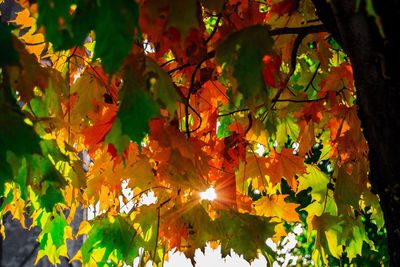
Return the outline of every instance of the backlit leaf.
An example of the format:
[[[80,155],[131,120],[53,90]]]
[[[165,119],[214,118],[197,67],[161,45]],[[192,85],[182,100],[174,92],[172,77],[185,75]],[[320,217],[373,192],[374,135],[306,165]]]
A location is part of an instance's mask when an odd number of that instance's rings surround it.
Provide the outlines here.
[[[216,52],[216,56],[219,63],[232,72],[233,76],[236,80],[238,89],[247,99],[252,99],[256,97],[261,97],[268,96],[267,90],[262,75],[262,68],[263,66],[262,57],[271,51],[272,39],[270,38],[267,26],[262,26],[258,25],[243,29],[228,36],[221,45],[219,45]]]

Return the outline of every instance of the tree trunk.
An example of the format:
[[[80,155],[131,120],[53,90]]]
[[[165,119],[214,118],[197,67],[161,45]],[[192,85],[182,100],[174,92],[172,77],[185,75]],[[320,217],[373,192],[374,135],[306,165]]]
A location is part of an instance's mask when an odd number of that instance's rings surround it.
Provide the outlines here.
[[[364,4],[368,1],[360,1],[361,5],[357,11],[356,0],[331,0],[330,5],[323,0],[313,0],[321,20],[332,33],[335,39],[340,43],[351,60],[357,93],[357,100],[359,107],[359,116],[361,120],[364,134],[368,142],[370,166],[369,179],[372,185],[372,191],[378,194],[386,225],[388,240],[388,247],[391,266],[400,266],[400,152],[398,147],[400,128],[400,37],[398,28],[400,24],[400,2],[395,0],[373,1],[374,7],[379,16],[380,20],[368,15]]]

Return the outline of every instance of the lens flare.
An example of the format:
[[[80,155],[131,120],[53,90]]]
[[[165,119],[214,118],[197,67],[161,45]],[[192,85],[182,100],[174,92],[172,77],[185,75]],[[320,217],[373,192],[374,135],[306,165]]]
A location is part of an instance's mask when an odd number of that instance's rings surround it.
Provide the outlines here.
[[[206,190],[206,191],[198,193],[200,194],[200,198],[203,200],[213,201],[214,200],[218,197],[217,196],[215,189],[212,187],[211,187]]]

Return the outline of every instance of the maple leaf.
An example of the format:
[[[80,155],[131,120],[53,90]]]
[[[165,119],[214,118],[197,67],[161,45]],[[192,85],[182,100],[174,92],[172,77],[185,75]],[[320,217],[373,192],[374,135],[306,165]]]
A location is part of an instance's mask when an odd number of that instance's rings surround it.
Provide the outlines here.
[[[321,81],[319,85],[321,89],[318,93],[319,96],[324,96],[324,93],[325,95],[327,91],[335,91],[335,92],[340,90],[344,87],[349,89],[352,90],[354,86],[353,73],[351,66],[351,65],[343,63],[339,66],[334,68],[330,73],[327,78]]]
[[[265,55],[263,59],[263,64],[264,62],[265,66],[263,70],[263,75],[265,83],[269,86],[277,88],[281,88],[285,84],[281,76],[280,78],[280,67],[282,63],[282,58],[277,55]]]
[[[276,223],[270,222],[268,218],[245,214],[240,214],[230,211],[221,211],[218,218],[212,221],[202,206],[196,205],[183,215],[183,220],[189,223],[192,227],[193,233],[190,237],[194,247],[200,247],[204,246],[205,242],[209,240],[219,240],[221,243],[222,253],[224,256],[228,254],[231,248],[238,253],[242,254],[246,260],[253,258],[257,255],[257,249],[264,250],[266,246],[265,243],[265,239],[273,235]],[[192,249],[186,252],[190,256],[193,251]],[[227,231],[223,233],[218,229],[226,229]],[[258,229],[258,231],[251,231],[250,228],[254,229]],[[250,229],[248,231],[244,229]]]
[[[366,233],[364,227],[360,221],[349,216],[339,217],[328,214],[323,214],[320,216],[314,216],[312,220],[312,229],[317,231],[316,245],[319,246],[319,253],[312,256],[316,258],[329,252],[336,257],[340,257],[344,251],[342,247],[346,247],[346,253],[349,253],[349,258],[351,259],[361,254],[363,243],[364,242],[373,246]],[[327,263],[327,260],[323,258],[323,262]]]
[[[270,180],[274,185],[280,182],[282,177],[285,177],[290,187],[296,192],[297,190],[297,181],[295,175],[303,174],[306,170],[306,166],[304,165],[304,161],[302,157],[294,155],[292,149],[283,148],[280,154],[272,150],[269,156],[269,164],[267,167],[267,174],[270,178]]]
[[[7,196],[2,204],[2,212],[4,212],[5,213],[9,211],[14,219],[18,220],[23,228],[26,228],[25,221],[24,211],[25,205],[25,201],[21,198],[20,193],[17,189],[12,190],[11,188],[6,188],[4,195]],[[3,232],[2,234],[3,238],[5,235]]]
[[[89,151],[96,151],[98,147],[105,138],[109,132],[113,125],[112,125],[115,119],[117,111],[114,105],[101,104],[99,108],[100,112],[96,113],[90,113],[89,118],[93,121],[93,125],[86,128],[82,130],[82,133],[85,137],[85,143],[89,149]]]
[[[85,264],[89,264],[95,262],[105,262],[110,259],[111,253],[115,252],[120,258],[131,261],[139,255],[139,247],[136,239],[141,239],[140,235],[133,226],[129,219],[123,216],[119,216],[114,218],[105,217],[96,219],[93,224],[87,239],[72,260],[80,260]]]
[[[236,214],[232,212],[228,212],[224,211],[216,221],[220,228],[218,229],[226,229],[227,231],[225,235],[222,234],[220,238],[221,242],[222,254],[227,255],[230,251],[232,249],[238,253],[242,254],[246,260],[253,259],[256,255],[258,249],[262,251],[265,250],[265,240],[269,237],[273,236],[276,223],[270,221],[269,218],[261,217],[248,214]],[[250,229],[257,229],[257,231],[253,231]]]
[[[367,175],[368,163],[360,161],[354,164],[349,163],[344,166],[340,167],[335,171],[336,175],[336,182],[334,196],[339,209],[341,210],[343,206],[352,205],[356,210],[359,206],[360,197],[363,191],[367,191],[367,181],[366,179]]]
[[[38,253],[35,262],[36,265],[42,257],[47,256],[49,260],[52,264],[61,264],[60,256],[67,257],[66,238],[72,238],[72,229],[67,223],[65,219],[62,214],[51,219],[49,217],[45,225],[47,227],[40,234],[38,238],[40,243]]]
[[[293,140],[297,140],[300,130],[298,125],[292,117],[288,116],[278,120],[279,122],[277,126],[276,133],[275,132],[276,140],[278,145],[278,149],[284,145],[289,137]]]
[[[42,58],[42,52],[45,48],[47,44],[44,42],[45,38],[43,34],[37,31],[36,23],[36,19],[32,16],[30,11],[28,8],[30,7],[26,7],[17,14],[16,18],[12,22],[16,23],[20,28],[19,35],[21,36],[20,39],[26,44],[26,48],[28,51],[36,56],[37,59]],[[25,6],[22,3],[21,6]]]
[[[274,195],[270,197],[264,197],[254,202],[254,207],[257,215],[269,217],[276,217],[284,220],[289,222],[293,222],[300,221],[298,214],[295,209],[300,206],[299,204],[289,203],[285,202],[285,198],[289,195]]]
[[[299,152],[298,150],[299,155],[303,155],[307,153],[316,142],[315,133],[314,123],[312,121],[308,122],[303,121],[298,125],[300,126],[299,143]]]
[[[173,117],[175,112],[177,108],[177,104],[179,97],[176,91],[172,81],[170,77],[155,61],[148,57],[146,57],[146,68],[145,75],[147,78],[150,85],[149,91],[154,94],[154,98],[162,102],[163,106],[167,109],[171,118]]]
[[[95,25],[96,39],[96,43],[94,53],[95,57],[101,58],[104,68],[107,73],[113,73],[117,71],[118,67],[122,65],[123,61],[128,55],[132,47],[134,38],[133,37],[139,30],[140,32],[138,19],[139,15],[139,8],[137,3],[129,0],[117,0],[115,1],[101,1],[98,7]],[[111,45],[117,43],[119,46]],[[111,38],[112,43],[108,42]]]
[[[153,100],[144,88],[142,77],[137,74],[133,69],[128,70],[126,75],[131,74],[131,76],[128,76],[121,90],[121,94],[122,101],[117,113],[117,117],[120,121],[120,133],[127,136],[138,144],[140,145],[143,138],[149,130],[149,125],[148,127],[149,120],[159,114],[159,107]],[[117,141],[116,137],[109,137],[109,140]],[[118,145],[120,151],[124,150]],[[118,131],[117,127],[114,131]]]
[[[90,111],[94,111],[96,104],[103,101],[103,96],[106,92],[106,89],[103,84],[98,78],[94,76],[89,72],[85,70],[72,86],[70,90],[72,95],[77,95],[77,99],[72,107],[71,114],[71,118],[73,122],[81,122],[83,118],[86,118]]]
[[[26,198],[28,186],[37,186],[40,182],[42,191],[38,200],[42,203],[43,208],[47,210],[52,210],[55,204],[63,202],[62,194],[58,190],[65,185],[65,179],[56,169],[49,159],[58,160],[58,156],[61,154],[55,146],[52,147],[50,143],[44,141],[40,144],[41,140],[30,126],[24,123],[22,114],[16,110],[16,103],[5,105],[3,95],[0,99],[0,111],[7,116],[0,118],[0,123],[6,123],[12,126],[8,128],[0,134],[0,146],[1,148],[0,159],[2,163],[0,166],[0,174],[4,180],[12,181],[13,180],[18,184],[21,190],[22,197]],[[10,144],[7,140],[13,140],[17,143]],[[1,192],[4,190],[2,185]]]
[[[298,0],[267,0],[267,2],[270,6],[270,8],[269,13],[279,15],[277,16],[290,15],[290,13],[297,9],[299,2]]]
[[[239,188],[244,191],[245,191],[244,185],[248,179],[251,179],[252,185],[255,188],[260,188],[265,187],[266,182],[267,168],[268,163],[268,159],[264,157],[257,157],[256,155],[252,155],[246,159],[246,161],[239,165],[238,172],[236,176],[238,181],[237,183]]]
[[[2,53],[0,57],[0,65],[4,65],[9,64],[11,65],[18,64],[18,54],[16,50],[13,45],[13,36],[11,32],[11,30],[14,28],[11,26],[0,23],[0,40],[2,44],[2,49],[4,49],[6,53]]]
[[[259,25],[246,28],[230,35],[225,39],[223,43],[218,46],[216,53],[216,58],[221,65],[225,64],[226,68],[233,68],[232,72],[233,76],[237,81],[237,85],[238,89],[247,99],[251,99],[255,97],[264,96],[266,91],[264,82],[262,76],[262,72],[263,64],[262,60],[263,56],[270,52],[272,44],[272,40],[269,36],[268,27]]]
[[[341,244],[342,240],[341,239],[340,234],[343,230],[344,226],[344,222],[339,220],[337,217],[329,214],[323,214],[320,216],[314,216],[312,220],[312,229],[317,229],[317,240],[316,238],[317,245],[321,245],[324,249],[329,250],[330,253],[336,257],[338,257],[342,254],[343,250]]]
[[[0,174],[3,179],[13,179],[13,174],[12,169],[10,164],[7,160],[7,151],[10,151],[19,156],[27,155],[36,153],[37,154],[41,154],[41,149],[39,144],[40,138],[34,131],[32,127],[24,123],[24,115],[14,109],[16,104],[14,104],[14,108],[11,106],[5,105],[4,100],[0,97],[0,111],[2,115],[0,118],[0,123],[6,125],[10,126],[1,131],[0,136]]]
[[[311,120],[314,122],[318,123],[322,120],[323,116],[322,112],[323,108],[323,103],[319,101],[317,102],[309,103],[305,103],[301,109],[297,112],[295,114],[296,117],[306,121],[310,121]]]
[[[47,69],[42,67],[36,60],[34,55],[28,53],[25,49],[23,44],[18,40],[14,37],[13,42],[14,49],[18,53],[19,61],[19,66],[9,66],[9,74],[10,84],[14,89],[18,91],[21,96],[22,100],[28,102],[33,98],[34,94],[34,88],[37,86],[43,90],[48,86],[49,73]]]
[[[182,221],[178,220],[178,218],[173,218],[166,220],[161,226],[159,232],[160,230],[160,236],[164,237],[168,242],[168,245],[169,249],[178,248],[183,244],[184,240],[188,240],[189,238],[189,232],[185,225],[184,225]]]
[[[181,1],[167,1],[147,0],[142,4],[140,26],[146,34],[148,34],[150,40],[157,45],[156,53],[161,56],[170,49],[173,51],[175,57],[178,62],[188,61],[194,63],[199,61],[206,53],[204,42],[201,37],[202,31],[198,30],[204,26],[199,16],[200,6],[195,0]]]
[[[102,59],[104,69],[108,73],[112,73],[116,72],[131,49],[134,37],[139,29],[138,16],[139,18],[139,7],[135,2],[124,0],[119,0],[112,2],[106,1],[90,2],[81,0],[73,10],[69,2],[55,3],[48,0],[42,0],[38,2],[39,8],[39,17],[37,22],[39,26],[44,26],[46,32],[45,36],[47,41],[51,41],[56,50],[64,50],[78,45],[82,45],[90,30],[94,30],[96,34],[95,56]],[[118,43],[118,47],[113,44]]]

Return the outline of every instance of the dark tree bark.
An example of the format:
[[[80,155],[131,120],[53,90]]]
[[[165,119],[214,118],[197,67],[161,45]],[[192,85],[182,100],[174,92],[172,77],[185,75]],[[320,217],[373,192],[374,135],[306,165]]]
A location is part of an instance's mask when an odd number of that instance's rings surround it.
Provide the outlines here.
[[[361,6],[356,9],[356,0],[331,0],[329,5],[325,0],[313,0],[320,18],[327,28],[342,46],[349,57],[352,63],[357,94],[357,100],[359,107],[358,113],[362,123],[363,130],[369,146],[370,171],[369,176],[373,192],[378,194],[386,225],[388,240],[388,247],[391,266],[400,266],[400,151],[398,146],[400,129],[400,36],[400,4],[398,0],[373,1],[375,10],[380,17],[380,21],[367,14],[364,4],[367,1],[361,1]],[[383,30],[384,36],[380,33],[379,24]]]

